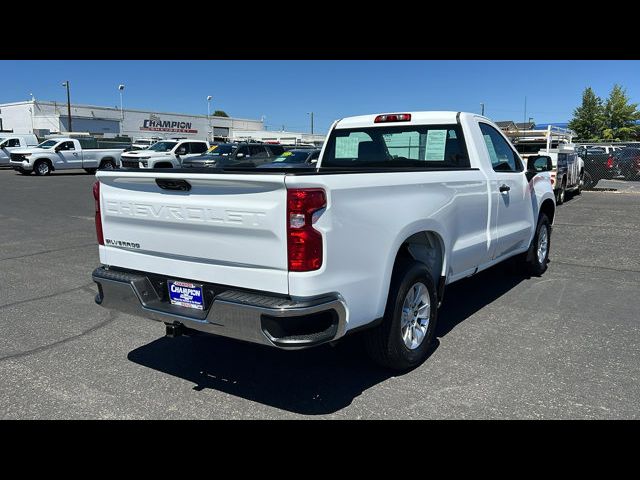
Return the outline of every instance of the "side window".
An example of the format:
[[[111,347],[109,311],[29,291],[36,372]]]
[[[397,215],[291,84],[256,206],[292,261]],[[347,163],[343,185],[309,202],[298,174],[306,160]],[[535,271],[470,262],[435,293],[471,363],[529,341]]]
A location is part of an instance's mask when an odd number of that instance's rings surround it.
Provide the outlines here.
[[[191,144],[191,148],[190,153],[195,154],[204,153],[207,149],[207,147],[205,143],[196,142],[192,142]]]
[[[250,156],[249,146],[243,146],[241,147],[239,147],[237,151],[236,156],[239,154],[243,154],[245,156]]]
[[[12,139],[8,141],[7,146],[8,147],[19,147],[20,145],[20,143],[18,139]]]
[[[188,154],[190,153],[189,142],[185,142],[183,143],[178,145],[175,151],[177,155],[180,150],[184,150],[184,154]]]
[[[284,153],[284,148],[281,146],[272,145],[268,147],[271,151],[271,155],[274,156],[278,156]]]
[[[265,148],[265,147],[258,145],[252,145],[248,148],[250,148],[250,155],[254,158],[264,158],[268,156],[267,152]]]
[[[504,139],[500,133],[488,124],[480,123],[480,127],[489,155],[494,171],[499,172],[517,172],[522,171],[522,165],[508,142]]]
[[[68,141],[61,144],[61,146],[60,150],[64,151],[75,150],[73,142]]]

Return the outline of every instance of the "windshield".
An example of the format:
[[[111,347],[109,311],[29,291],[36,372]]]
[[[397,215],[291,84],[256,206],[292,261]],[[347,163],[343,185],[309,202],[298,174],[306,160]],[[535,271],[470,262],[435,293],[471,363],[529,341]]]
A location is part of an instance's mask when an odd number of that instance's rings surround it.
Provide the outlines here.
[[[38,145],[38,148],[48,149],[51,148],[57,144],[59,142],[56,140],[47,140]]]
[[[158,142],[148,148],[148,150],[160,152],[165,152],[169,151],[178,144],[175,142],[163,141],[165,142]]]
[[[141,139],[137,139],[139,140],[134,141],[134,143],[139,144],[150,145],[154,143],[152,140]]]
[[[469,168],[470,164],[463,135],[460,126],[456,124],[448,125],[414,125],[354,128],[333,130],[327,143],[323,156],[322,167],[373,168]]]
[[[217,156],[227,156],[233,153],[237,149],[236,145],[225,144],[223,145],[215,145],[210,148],[204,155],[212,156],[216,157]]]
[[[308,151],[287,151],[282,154],[274,159],[272,163],[304,163],[308,157],[310,152]]]

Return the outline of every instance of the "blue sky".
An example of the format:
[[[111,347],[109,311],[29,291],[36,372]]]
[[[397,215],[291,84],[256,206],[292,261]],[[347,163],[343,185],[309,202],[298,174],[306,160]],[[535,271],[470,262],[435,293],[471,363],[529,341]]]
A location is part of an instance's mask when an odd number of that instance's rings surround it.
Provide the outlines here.
[[[614,83],[622,83],[633,102],[640,102],[640,61],[425,61],[268,61],[0,61],[0,103],[29,99],[32,92],[37,99],[66,102],[66,93],[61,83],[68,79],[71,83],[72,102],[109,106],[119,105],[118,83],[125,83],[124,106],[128,108],[185,113],[207,114],[207,95],[213,95],[212,109],[222,109],[232,116],[257,119],[264,115],[269,129],[309,130],[309,112],[314,111],[315,133],[324,133],[333,120],[344,116],[378,112],[420,110],[458,110],[480,112],[480,102],[485,103],[485,114],[496,121],[507,120],[523,121],[525,95],[527,99],[527,115],[539,123],[567,121],[580,101],[583,89],[590,85],[600,97],[606,97]]]

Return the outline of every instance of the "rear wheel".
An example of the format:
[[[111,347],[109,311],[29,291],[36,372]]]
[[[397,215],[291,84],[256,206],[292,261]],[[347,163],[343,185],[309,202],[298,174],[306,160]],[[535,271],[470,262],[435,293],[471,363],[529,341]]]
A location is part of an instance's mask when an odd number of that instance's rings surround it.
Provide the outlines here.
[[[102,170],[114,170],[116,167],[115,161],[108,159],[106,160],[105,160],[101,163],[100,168]]]
[[[583,183],[583,187],[586,189],[594,188],[595,184],[593,178],[589,172],[584,172],[583,179],[584,179]]]
[[[559,205],[563,204],[565,199],[566,191],[566,182],[563,178],[560,188],[557,190],[556,195],[556,204]]]
[[[34,170],[35,174],[39,176],[50,175],[51,171],[51,170],[50,166],[48,162],[44,160],[38,160],[34,165]]]
[[[406,370],[419,365],[427,358],[435,331],[437,316],[437,297],[430,272],[423,263],[412,260],[403,260],[394,270],[386,308],[382,323],[376,327],[365,332],[365,344],[370,357],[377,363],[385,367],[397,370]]]
[[[574,191],[574,195],[579,195],[582,193],[582,189],[584,185],[584,172],[580,172],[578,184],[577,188]]]

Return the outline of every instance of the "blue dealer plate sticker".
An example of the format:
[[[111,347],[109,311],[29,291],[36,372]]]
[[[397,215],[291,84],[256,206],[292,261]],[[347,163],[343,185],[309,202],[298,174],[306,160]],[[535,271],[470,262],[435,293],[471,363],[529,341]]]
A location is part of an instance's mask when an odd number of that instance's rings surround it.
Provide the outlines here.
[[[204,304],[202,290],[202,285],[195,284],[187,282],[167,280],[167,283],[169,294],[171,304],[194,309],[203,310]]]

